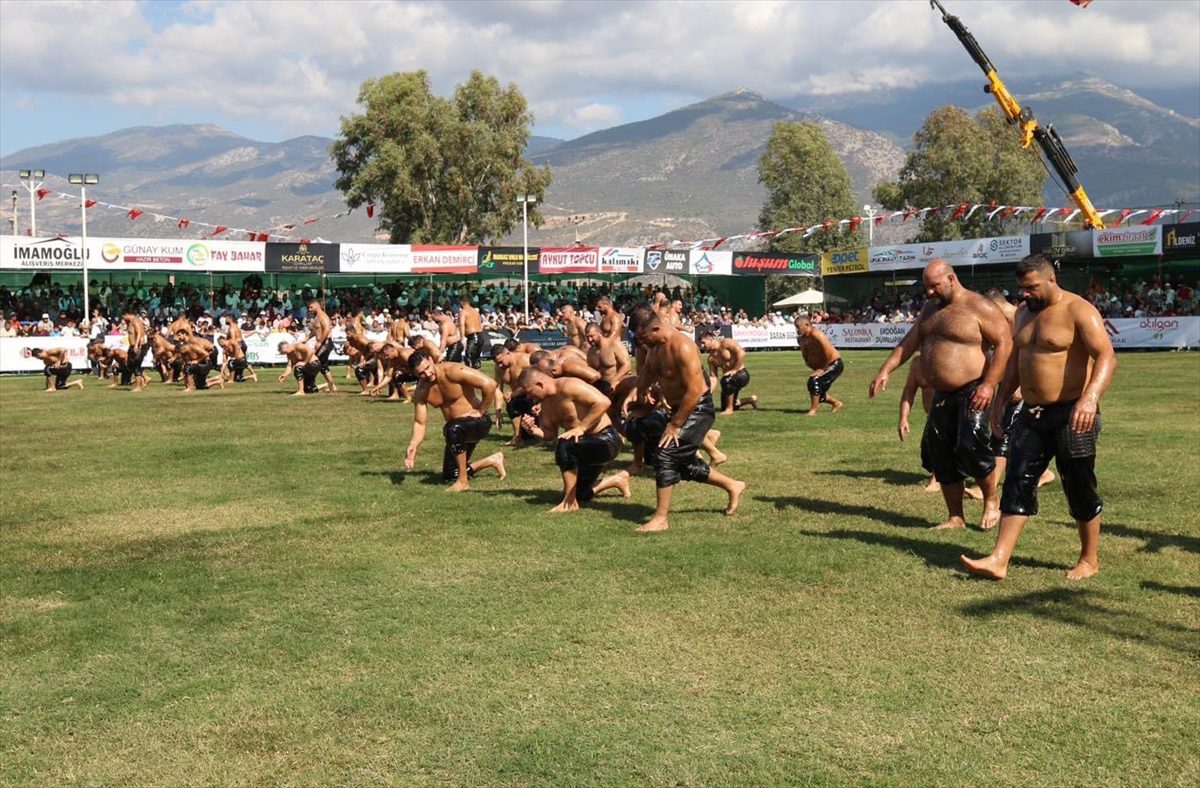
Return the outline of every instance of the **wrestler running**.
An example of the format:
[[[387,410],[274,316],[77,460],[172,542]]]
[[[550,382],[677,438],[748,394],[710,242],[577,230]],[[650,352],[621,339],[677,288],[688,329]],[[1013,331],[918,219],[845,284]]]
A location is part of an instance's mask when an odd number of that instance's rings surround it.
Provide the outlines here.
[[[810,397],[810,409],[804,414],[809,417],[818,415],[820,403],[826,402],[830,404],[834,413],[841,411],[844,403],[828,395],[829,389],[844,370],[844,365],[840,354],[824,333],[814,326],[807,317],[801,316],[794,321],[798,344],[806,364],[812,370],[808,378],[807,386]]]
[[[1015,350],[999,393],[1001,402],[1006,402],[1011,392],[1020,386],[1025,404],[1014,425],[1001,503],[1002,517],[993,553],[980,559],[959,558],[969,573],[1001,581],[1007,574],[1009,561],[1025,522],[1038,511],[1037,482],[1053,457],[1071,513],[1077,525],[1082,546],[1077,564],[1066,573],[1069,580],[1080,580],[1099,572],[1098,544],[1103,503],[1098,493],[1095,473],[1096,443],[1101,427],[1099,401],[1112,381],[1117,360],[1100,313],[1086,300],[1059,287],[1054,266],[1042,255],[1031,255],[1017,264],[1017,279],[1025,300],[1015,317]]]
[[[424,351],[416,351],[410,357],[408,365],[419,381],[413,394],[414,412],[413,433],[405,455],[405,469],[414,468],[417,450],[425,438],[428,406],[439,408],[445,420],[443,431],[445,442],[442,473],[444,481],[451,482],[449,490],[457,492],[469,489],[469,480],[481,470],[495,467],[501,480],[506,478],[503,452],[497,452],[484,459],[470,462],[475,447],[490,431],[492,422],[486,412],[494,395],[495,381],[476,370],[456,362],[436,362]]]
[[[964,478],[971,477],[978,481],[984,497],[984,510],[980,525],[985,530],[993,528],[1000,517],[994,454],[991,443],[989,410],[1012,348],[1011,331],[1002,313],[990,300],[964,287],[945,260],[934,260],[924,269],[923,276],[927,300],[911,330],[892,351],[869,386],[870,398],[885,389],[890,374],[919,350],[924,374],[935,390],[930,415],[926,422],[921,445],[922,464],[939,481],[949,517],[936,528],[965,528],[963,509]]]

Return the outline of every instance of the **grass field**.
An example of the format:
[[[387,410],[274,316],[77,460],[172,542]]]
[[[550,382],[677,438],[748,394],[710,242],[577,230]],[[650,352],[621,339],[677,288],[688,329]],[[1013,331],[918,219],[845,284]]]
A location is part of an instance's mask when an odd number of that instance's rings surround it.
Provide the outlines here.
[[[720,491],[688,484],[678,489],[672,531],[646,538],[632,532],[653,510],[653,480],[636,479],[632,500],[602,497],[589,512],[547,517],[561,490],[551,455],[533,447],[510,453],[507,483],[485,474],[461,497],[440,490],[440,417],[410,474],[402,470],[412,408],[345,395],[290,399],[276,381],[191,396],[160,384],[139,395],[98,388],[43,396],[40,378],[0,379],[0,781],[12,784],[754,785],[828,783],[1047,785],[1196,785],[1200,754],[1200,353],[1126,354],[1107,398],[1098,475],[1106,505],[1099,577],[1076,585],[1064,579],[1079,547],[1058,484],[1042,489],[1042,513],[1025,531],[1009,579],[997,585],[958,572],[957,555],[990,550],[992,534],[925,530],[944,514],[940,497],[922,492],[917,442],[895,439],[899,376],[880,402],[868,402],[865,389],[883,354],[852,353],[834,392],[847,401],[844,413],[803,419],[797,353],[752,354],[749,364],[765,410],[719,419],[728,472],[751,485],[736,516],[724,519]]]

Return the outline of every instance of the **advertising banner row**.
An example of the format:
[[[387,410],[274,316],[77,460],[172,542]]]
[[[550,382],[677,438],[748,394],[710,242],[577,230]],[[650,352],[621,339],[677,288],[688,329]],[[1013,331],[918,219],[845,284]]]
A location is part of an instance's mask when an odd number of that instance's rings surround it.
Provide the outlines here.
[[[1104,324],[1115,349],[1167,348],[1172,349],[1200,348],[1200,317],[1120,318],[1106,319]],[[901,341],[911,328],[911,324],[845,324],[828,323],[819,325],[835,347],[843,349],[891,349]],[[793,348],[797,346],[795,328],[790,325],[763,328],[734,325],[729,328],[729,335],[747,349]]]
[[[630,247],[529,248],[527,261],[530,274],[668,274],[701,276],[834,275],[919,269],[935,259],[944,259],[953,266],[1012,265],[1030,253],[1075,260],[1147,256],[1180,256],[1199,253],[1200,222],[1179,224],[1133,227],[844,249],[816,255],[764,252],[737,252],[701,249],[665,250]],[[381,275],[522,275],[526,267],[521,247],[392,245],[347,243],[264,243],[212,240],[89,238],[85,251],[79,237],[35,239],[4,235],[0,240],[0,269],[35,270],[81,270],[86,250],[89,270],[146,270],[209,272],[331,273]]]

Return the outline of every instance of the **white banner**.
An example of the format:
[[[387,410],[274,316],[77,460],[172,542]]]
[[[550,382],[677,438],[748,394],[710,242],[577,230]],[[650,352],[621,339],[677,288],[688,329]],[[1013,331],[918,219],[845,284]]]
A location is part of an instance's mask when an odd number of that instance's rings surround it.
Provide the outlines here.
[[[0,240],[0,269],[41,270],[71,270],[82,271],[83,254],[80,237],[38,239],[15,236],[2,236]],[[89,259],[94,262],[94,253]]]
[[[1200,316],[1180,317],[1118,318],[1105,320],[1105,326],[1115,349],[1134,348],[1200,348]]]
[[[715,275],[728,276],[733,275],[732,266],[732,252],[711,250],[694,249],[690,251],[689,260],[689,273],[693,275]]]
[[[96,269],[133,269],[179,271],[224,271],[247,272],[264,270],[265,243],[214,240],[209,241],[115,238],[89,239],[89,267]]]
[[[923,268],[936,259],[943,259],[952,266],[961,267],[1015,263],[1029,254],[1030,244],[1028,235],[900,245],[870,248],[869,271],[882,271]]]
[[[1162,226],[1136,226],[1112,228],[1093,232],[1093,255],[1098,258],[1125,256],[1146,256],[1162,254]]]
[[[44,370],[44,363],[30,355],[30,351],[35,348],[40,348],[45,350],[62,348],[67,350],[67,358],[75,370],[86,371],[88,367],[86,355],[86,340],[82,338],[66,337],[0,337],[0,372],[40,372]]]
[[[599,269],[599,250],[595,248],[548,248],[542,247],[539,254],[538,273],[543,274],[572,273],[596,273]]]
[[[638,274],[642,273],[645,249],[641,247],[601,247],[599,251],[599,272],[604,273],[617,273]]]
[[[425,274],[473,274],[477,272],[478,256],[478,246],[423,246],[415,245],[411,247],[413,272]]]
[[[340,247],[340,273],[396,274],[411,274],[413,269],[412,247],[408,245],[390,245],[343,243]]]

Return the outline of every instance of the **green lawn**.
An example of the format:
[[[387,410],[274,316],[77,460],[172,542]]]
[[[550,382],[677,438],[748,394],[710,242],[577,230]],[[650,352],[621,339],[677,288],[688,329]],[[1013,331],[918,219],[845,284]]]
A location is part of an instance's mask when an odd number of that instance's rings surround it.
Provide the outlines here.
[[[1106,504],[1100,577],[1075,585],[1063,577],[1079,546],[1058,484],[1042,490],[1042,513],[1026,530],[1008,581],[996,585],[958,572],[957,555],[990,550],[992,534],[925,530],[944,515],[940,497],[923,493],[917,441],[897,442],[894,421],[902,376],[877,403],[865,395],[882,353],[851,353],[834,393],[847,401],[844,413],[806,420],[797,353],[752,354],[753,385],[766,409],[720,419],[728,473],[751,483],[738,515],[724,519],[720,491],[689,484],[678,489],[672,531],[647,538],[632,531],[653,509],[653,480],[637,478],[632,500],[601,497],[590,511],[550,518],[560,487],[550,454],[535,448],[510,453],[507,483],[485,474],[465,496],[441,492],[439,417],[412,473],[402,471],[412,408],[345,395],[290,399],[269,374],[260,384],[193,395],[160,384],[139,395],[100,389],[41,395],[41,379],[0,379],[0,781],[13,784],[82,784],[727,785],[834,783],[1057,785],[1195,784],[1200,761],[1200,353],[1126,354],[1105,401],[1099,477]]]

